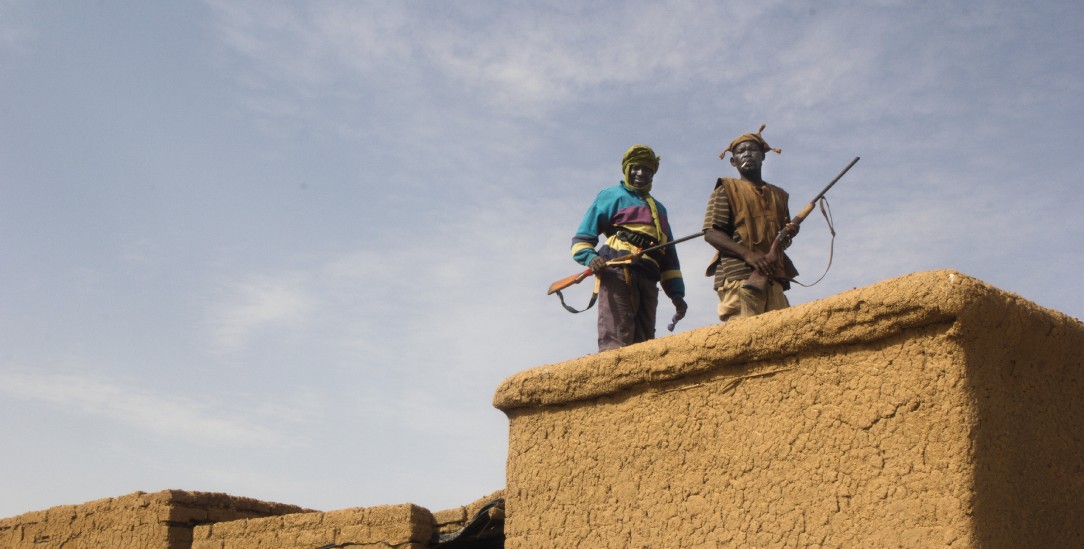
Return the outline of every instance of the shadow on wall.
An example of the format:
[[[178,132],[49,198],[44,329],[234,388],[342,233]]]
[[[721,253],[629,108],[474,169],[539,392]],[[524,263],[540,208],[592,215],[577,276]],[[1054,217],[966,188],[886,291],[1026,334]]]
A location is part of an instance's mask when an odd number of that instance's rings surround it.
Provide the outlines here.
[[[978,416],[973,438],[975,461],[973,510],[978,542],[985,547],[1084,547],[1080,526],[1084,521],[1084,455],[1080,452],[1084,434],[1084,424],[1081,420],[1084,364],[1084,336],[1068,317],[1040,313],[1032,308],[1020,307],[1010,311],[972,310],[962,337],[977,339],[963,346],[974,351],[968,358],[969,382]]]

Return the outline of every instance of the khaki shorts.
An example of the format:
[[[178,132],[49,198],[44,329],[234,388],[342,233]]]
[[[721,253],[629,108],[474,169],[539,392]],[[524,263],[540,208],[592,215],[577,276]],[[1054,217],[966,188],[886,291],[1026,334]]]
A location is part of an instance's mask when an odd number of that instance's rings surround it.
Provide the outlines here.
[[[731,319],[755,316],[765,312],[790,307],[781,284],[771,283],[765,293],[743,288],[744,280],[728,280],[717,291],[719,297],[718,312],[720,321],[725,322]]]

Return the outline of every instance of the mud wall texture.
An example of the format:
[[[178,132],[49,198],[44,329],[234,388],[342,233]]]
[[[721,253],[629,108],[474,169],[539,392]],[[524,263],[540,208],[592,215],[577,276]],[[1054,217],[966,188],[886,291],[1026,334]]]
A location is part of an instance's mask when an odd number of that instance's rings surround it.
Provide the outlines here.
[[[433,513],[411,504],[321,512],[290,505],[278,504],[214,493],[169,490],[150,494],[139,492],[116,498],[108,498],[77,505],[65,505],[0,520],[0,549],[33,548],[80,548],[251,549],[255,548],[378,547],[423,548],[429,547],[437,535],[460,531],[487,504],[504,495],[498,491],[466,505]]]
[[[258,519],[251,519],[211,524],[195,527],[191,549],[265,549],[271,547],[279,549],[312,549],[318,547],[348,548],[353,547],[388,547],[424,549],[429,546],[438,534],[459,531],[487,503],[502,496],[501,490],[467,505],[432,513],[424,508],[411,504],[356,508],[327,512],[313,512]]]
[[[441,534],[449,534],[460,530],[466,526],[485,505],[490,503],[499,498],[503,498],[503,490],[499,490],[492,493],[464,506],[433,512],[436,531]]]
[[[303,512],[304,508],[215,493],[169,490],[152,493],[137,492],[120,497],[103,499],[77,505],[64,505],[0,520],[0,548],[8,549],[25,548],[41,548],[187,549],[191,546],[194,527],[198,524]]]
[[[1084,324],[950,270],[906,276],[809,304],[519,373],[500,385],[493,403],[510,417],[505,526],[506,547],[855,547],[1064,547],[1084,545]]]
[[[352,548],[373,547],[393,547],[405,549],[425,549],[434,535],[434,518],[428,510],[411,504],[348,509],[329,512],[319,512],[226,522],[200,526],[195,529],[192,549],[313,549],[319,547]]]

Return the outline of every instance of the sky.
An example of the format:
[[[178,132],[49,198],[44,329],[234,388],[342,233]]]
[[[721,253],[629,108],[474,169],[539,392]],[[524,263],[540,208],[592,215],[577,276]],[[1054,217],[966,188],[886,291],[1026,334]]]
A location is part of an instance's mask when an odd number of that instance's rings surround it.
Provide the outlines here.
[[[1075,318],[1084,316],[1084,295],[1080,291],[1084,156],[1084,4],[1074,0],[737,2],[205,1],[176,2],[0,0],[0,441],[0,517],[131,493],[176,489],[217,492],[326,510],[411,502],[435,511],[467,504],[503,487],[509,423],[491,401],[500,382],[523,370],[596,352],[595,311],[571,316],[545,290],[551,282],[582,270],[569,255],[570,240],[595,194],[620,180],[620,157],[632,144],[647,144],[663,157],[652,192],[667,208],[675,237],[698,232],[715,179],[736,172],[717,156],[736,135],[758,130],[783,153],[766,158],[763,176],[791,193],[791,211],[798,211],[854,157],[862,158],[828,194],[837,237],[815,210],[788,252],[809,284],[831,266],[822,282],[788,292],[795,306],[913,272],[951,268]],[[690,309],[678,333],[716,324],[707,243],[695,239],[679,245]],[[567,292],[574,307],[587,304],[590,283]],[[664,299],[658,312],[660,338],[674,308]]]

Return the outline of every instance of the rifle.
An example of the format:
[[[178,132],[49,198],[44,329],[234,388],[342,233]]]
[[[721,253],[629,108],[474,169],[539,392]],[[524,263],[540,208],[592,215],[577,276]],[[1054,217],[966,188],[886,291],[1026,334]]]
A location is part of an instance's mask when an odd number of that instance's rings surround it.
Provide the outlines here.
[[[615,258],[607,261],[606,266],[613,266],[627,264],[647,253],[704,235],[705,231],[702,231],[677,239],[646,248],[640,249],[633,253]],[[553,294],[572,285],[580,283],[593,273],[590,267],[584,271],[574,274],[550,284],[547,295]]]
[[[798,225],[811,213],[817,203],[837,181],[859,161],[860,157],[855,157],[835,178],[808,203],[790,223]],[[778,234],[772,243],[766,258],[773,263],[777,262],[781,253],[790,243],[790,234],[785,226]],[[752,274],[742,286],[762,293],[766,290],[769,283],[768,277],[755,269]]]

